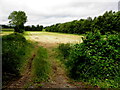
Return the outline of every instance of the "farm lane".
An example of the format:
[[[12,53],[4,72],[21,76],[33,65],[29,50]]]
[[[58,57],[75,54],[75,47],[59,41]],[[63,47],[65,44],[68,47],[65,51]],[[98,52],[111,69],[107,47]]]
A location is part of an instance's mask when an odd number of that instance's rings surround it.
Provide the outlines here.
[[[59,60],[57,60],[56,56],[56,52],[53,50],[61,43],[75,43],[82,42],[81,36],[75,35],[65,35],[57,34],[59,35],[53,34],[43,33],[37,34],[39,33],[29,33],[30,40],[38,42],[39,45],[42,46],[47,49],[48,53],[48,59],[50,60],[52,68],[52,73],[49,79],[49,82],[44,82],[40,83],[42,86],[42,88],[76,88],[77,86],[73,84],[70,84],[70,81],[66,74],[65,68],[62,65]],[[81,84],[81,86],[79,83],[79,87],[82,88],[85,86]],[[37,87],[33,85],[32,87]]]
[[[42,88],[74,88],[79,87],[74,84],[76,83],[72,84],[70,83],[70,79],[67,77],[65,68],[64,67],[58,59],[57,61],[56,55],[56,51],[54,51],[55,47],[56,49],[57,47],[60,43],[77,43],[82,42],[81,36],[82,38],[83,36],[76,35],[64,34],[60,34],[45,32],[30,32],[26,35],[25,36],[26,38],[32,41],[34,41],[38,43],[38,46],[36,48],[40,46],[42,46],[47,49],[48,53],[48,59],[49,59],[51,64],[52,70],[51,76],[49,78],[49,82],[40,82],[39,84],[43,85],[42,86]],[[15,81],[11,82],[10,82],[9,86],[6,87],[9,88],[24,88],[26,84],[32,82],[31,79],[31,68],[32,62],[36,55],[37,50],[36,53],[35,51],[29,60],[26,70],[26,71],[22,76],[22,77]],[[27,88],[38,88],[38,87],[35,82],[34,84],[31,85]],[[80,88],[84,88],[84,84],[83,86],[80,82],[79,86]]]

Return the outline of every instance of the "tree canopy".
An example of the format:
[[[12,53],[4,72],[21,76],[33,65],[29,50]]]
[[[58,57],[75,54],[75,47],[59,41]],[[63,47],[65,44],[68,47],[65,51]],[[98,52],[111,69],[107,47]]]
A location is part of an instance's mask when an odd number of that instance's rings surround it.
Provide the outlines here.
[[[15,32],[23,32],[24,25],[27,21],[27,17],[24,11],[14,11],[9,15],[8,19],[10,19],[9,23],[12,25],[15,25]]]

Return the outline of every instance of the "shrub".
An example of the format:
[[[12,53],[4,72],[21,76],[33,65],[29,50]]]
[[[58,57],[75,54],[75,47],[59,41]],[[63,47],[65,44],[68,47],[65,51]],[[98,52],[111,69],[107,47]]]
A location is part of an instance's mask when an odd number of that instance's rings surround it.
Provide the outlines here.
[[[86,39],[83,39],[83,43],[74,45],[70,51],[69,59],[67,63],[67,67],[68,67],[70,72],[70,76],[75,79],[82,79],[87,80],[94,77],[102,79],[113,79],[115,77],[119,77],[120,75],[120,61],[119,63],[120,57],[120,39],[119,35],[112,35],[105,38],[102,38],[100,32],[97,32],[93,33],[89,33],[86,37]]]
[[[13,34],[3,36],[2,38],[3,42],[6,41],[4,42],[8,41],[12,41],[10,42],[15,41],[19,42],[23,41],[21,42],[26,42],[25,36],[24,38],[23,35],[18,33],[11,33]]]

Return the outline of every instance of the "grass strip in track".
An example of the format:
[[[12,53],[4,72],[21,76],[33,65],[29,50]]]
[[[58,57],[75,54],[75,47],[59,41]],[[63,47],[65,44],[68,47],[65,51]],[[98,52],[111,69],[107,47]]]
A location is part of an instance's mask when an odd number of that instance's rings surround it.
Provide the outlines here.
[[[41,47],[40,48],[39,46],[38,51],[34,60],[33,59],[32,71],[33,81],[35,82],[39,82],[44,81],[48,79],[51,68],[50,70],[50,64],[48,60],[47,50],[45,48]]]

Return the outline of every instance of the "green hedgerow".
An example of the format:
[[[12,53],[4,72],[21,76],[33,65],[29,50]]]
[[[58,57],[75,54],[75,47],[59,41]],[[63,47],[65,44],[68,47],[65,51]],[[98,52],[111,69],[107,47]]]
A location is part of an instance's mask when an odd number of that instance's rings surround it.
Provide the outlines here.
[[[74,45],[70,51],[69,59],[67,63],[66,61],[67,67],[68,67],[70,72],[70,76],[75,79],[82,79],[86,80],[94,77],[102,79],[111,79],[115,77],[116,76],[120,76],[120,57],[120,37],[119,35],[115,35],[107,36],[106,38],[102,38],[102,36],[99,31],[94,33],[90,32],[83,40],[83,43]]]

